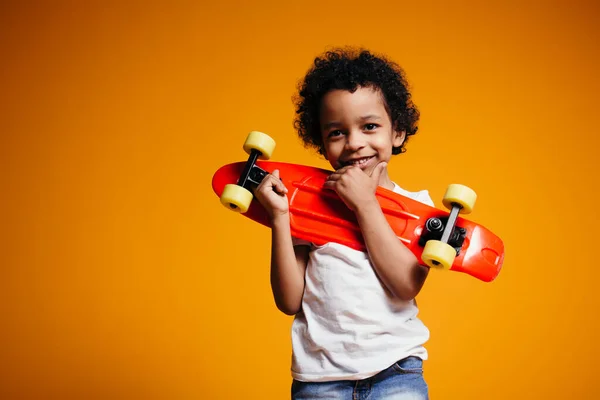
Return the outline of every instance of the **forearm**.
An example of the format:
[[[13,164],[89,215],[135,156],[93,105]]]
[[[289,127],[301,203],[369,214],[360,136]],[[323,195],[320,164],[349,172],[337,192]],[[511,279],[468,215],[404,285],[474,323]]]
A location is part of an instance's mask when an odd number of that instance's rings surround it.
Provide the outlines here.
[[[387,221],[376,199],[375,199],[357,210],[356,214],[358,222],[362,232],[369,255],[376,272],[385,285],[393,295],[404,300],[411,300],[418,294],[430,269],[419,264],[416,257],[398,238]]]
[[[290,228],[289,215],[285,214],[277,217],[272,222],[272,243],[271,266],[271,285],[275,301],[278,308],[286,314],[291,315],[295,314],[300,310],[304,287],[304,270],[297,260],[292,241]]]

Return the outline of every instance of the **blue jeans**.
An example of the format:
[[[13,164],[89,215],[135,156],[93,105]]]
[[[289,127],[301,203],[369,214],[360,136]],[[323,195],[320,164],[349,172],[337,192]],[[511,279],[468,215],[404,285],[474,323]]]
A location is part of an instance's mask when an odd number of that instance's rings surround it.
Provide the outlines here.
[[[423,376],[423,361],[416,357],[409,357],[399,361],[371,378],[355,381],[305,382],[294,380],[292,384],[292,400],[307,400],[311,399],[334,400],[428,400],[428,387]]]

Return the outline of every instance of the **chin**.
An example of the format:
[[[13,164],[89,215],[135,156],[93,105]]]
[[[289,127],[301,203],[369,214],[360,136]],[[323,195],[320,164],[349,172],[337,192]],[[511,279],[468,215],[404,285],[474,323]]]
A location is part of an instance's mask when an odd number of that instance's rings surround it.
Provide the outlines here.
[[[370,176],[371,176],[375,168],[375,166],[369,166],[364,169],[361,169],[364,173]]]

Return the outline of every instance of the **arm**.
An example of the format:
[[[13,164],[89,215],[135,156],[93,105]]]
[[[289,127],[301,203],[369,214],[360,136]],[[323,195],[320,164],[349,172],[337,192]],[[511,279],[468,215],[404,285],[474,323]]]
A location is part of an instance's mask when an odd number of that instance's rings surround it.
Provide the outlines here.
[[[387,164],[381,163],[369,176],[357,167],[345,167],[330,175],[324,186],[335,190],[350,209],[354,211],[364,239],[371,261],[376,272],[384,284],[394,296],[406,301],[414,299],[420,291],[429,272],[429,268],[420,265],[414,255],[397,237],[386,220],[377,200],[375,194],[380,178]]]
[[[308,258],[308,246],[293,246],[291,235],[288,207],[287,190],[279,178],[279,174],[277,170],[265,177],[255,191],[255,196],[269,213],[272,230],[271,263],[271,272],[270,277],[273,296],[278,309],[288,315],[293,315],[300,311],[304,289],[304,274]]]
[[[421,290],[429,271],[428,267],[420,265],[414,254],[399,240],[387,221],[375,197],[374,199],[357,209],[356,216],[363,235],[368,252],[375,270],[382,281],[394,296],[406,301],[413,300]]]
[[[278,309],[288,315],[293,315],[300,311],[305,284],[304,275],[308,257],[308,246],[293,246],[291,236],[289,218],[288,213],[285,216],[272,220],[272,242],[271,265],[271,286],[275,301]]]

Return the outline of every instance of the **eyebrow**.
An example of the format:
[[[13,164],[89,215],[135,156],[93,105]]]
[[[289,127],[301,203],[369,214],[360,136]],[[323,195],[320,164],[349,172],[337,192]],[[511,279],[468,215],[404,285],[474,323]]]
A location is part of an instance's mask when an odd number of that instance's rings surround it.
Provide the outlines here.
[[[381,118],[379,116],[375,115],[365,115],[367,116],[363,116],[359,118],[364,121],[365,120],[380,120]]]
[[[331,128],[338,127],[342,125],[341,122],[337,121],[332,121],[323,125],[322,129],[326,130]],[[359,118],[361,121],[372,120],[381,120],[381,117],[380,117],[376,115],[367,115]]]
[[[341,126],[341,123],[336,121],[331,121],[333,122],[329,122],[323,125],[322,129],[327,130],[332,128]]]

